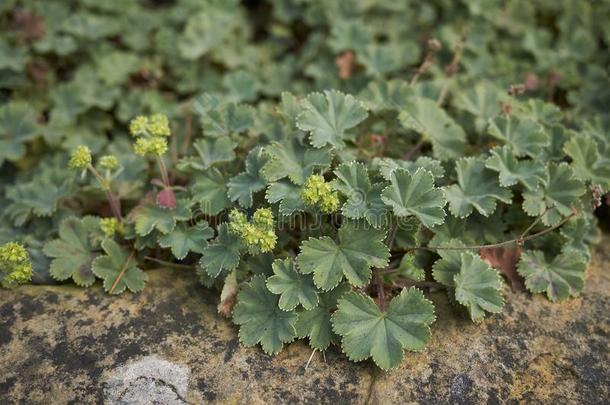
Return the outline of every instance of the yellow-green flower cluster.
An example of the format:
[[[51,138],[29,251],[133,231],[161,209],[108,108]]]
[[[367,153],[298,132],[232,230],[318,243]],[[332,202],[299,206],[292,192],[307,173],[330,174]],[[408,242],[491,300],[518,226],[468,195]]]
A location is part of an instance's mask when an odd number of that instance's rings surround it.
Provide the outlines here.
[[[138,138],[134,145],[134,150],[137,155],[143,156],[149,154],[157,156],[160,156],[167,152],[168,148],[167,140],[163,138]]]
[[[301,196],[304,202],[308,205],[315,206],[325,213],[331,213],[337,210],[340,204],[339,198],[337,192],[333,191],[330,183],[325,181],[322,175],[311,175],[305,182],[301,192]]]
[[[119,165],[119,162],[116,156],[112,155],[105,155],[100,158],[99,163],[101,167],[108,170],[112,170],[116,169]]]
[[[130,124],[130,133],[137,138],[134,144],[134,149],[135,153],[142,156],[150,154],[156,156],[160,156],[167,152],[168,148],[167,137],[171,135],[169,120],[164,114],[155,114],[150,116],[139,116],[133,119]]]
[[[162,114],[156,114],[149,116],[138,116],[131,121],[129,128],[132,136],[136,137],[140,136],[163,137],[167,137],[171,135],[168,117]]]
[[[79,169],[83,169],[87,167],[87,166],[91,164],[92,160],[91,152],[87,146],[80,145],[72,152],[71,157],[68,164],[70,168]]]
[[[3,287],[10,288],[20,284],[26,283],[31,280],[33,270],[29,255],[26,250],[21,244],[14,242],[10,242],[0,246],[0,281]]]
[[[270,209],[262,208],[256,211],[253,216],[250,223],[245,214],[234,208],[229,214],[229,229],[231,233],[238,235],[247,246],[253,251],[268,252],[272,251],[277,242],[277,236],[275,232],[275,224],[273,214]]]
[[[108,218],[101,218],[99,222],[100,229],[101,229],[105,236],[109,238],[114,236],[114,235],[117,231],[119,229],[119,225],[120,225],[116,218],[112,217]]]

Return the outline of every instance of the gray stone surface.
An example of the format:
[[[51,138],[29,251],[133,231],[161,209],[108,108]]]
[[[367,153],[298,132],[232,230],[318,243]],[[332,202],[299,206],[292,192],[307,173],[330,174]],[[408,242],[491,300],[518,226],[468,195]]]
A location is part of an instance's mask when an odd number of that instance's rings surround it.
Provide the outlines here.
[[[555,305],[540,296],[506,291],[506,310],[476,326],[450,305],[442,292],[428,294],[436,304],[438,317],[429,347],[423,353],[409,354],[399,368],[383,374],[368,362],[351,364],[336,348],[314,356],[311,365],[304,370],[311,351],[303,342],[290,345],[277,357],[269,357],[257,348],[243,348],[238,344],[236,328],[215,314],[216,295],[198,286],[195,276],[183,270],[156,270],[150,272],[150,282],[143,293],[109,297],[98,287],[86,290],[73,286],[24,286],[12,291],[0,290],[0,403],[192,403],[438,403],[608,403],[610,381],[609,358],[610,314],[610,245],[607,238],[596,251],[583,297]]]

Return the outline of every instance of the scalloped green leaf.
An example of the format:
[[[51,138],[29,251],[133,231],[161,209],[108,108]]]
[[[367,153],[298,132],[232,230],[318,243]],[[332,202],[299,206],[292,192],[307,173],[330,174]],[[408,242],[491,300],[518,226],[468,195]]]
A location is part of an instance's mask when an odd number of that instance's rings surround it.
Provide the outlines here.
[[[346,201],[342,207],[342,212],[345,217],[352,219],[364,219],[374,227],[378,228],[385,224],[387,209],[381,197],[381,193],[383,188],[383,184],[372,185],[369,177],[367,168],[363,164],[355,162],[350,162],[337,167],[334,172],[336,178],[333,182],[333,187],[346,197]]]
[[[443,109],[436,105],[435,101],[430,99],[418,97],[403,110],[399,115],[400,122],[405,128],[413,130],[422,135],[423,139],[431,143],[434,157],[443,161],[452,159],[456,159],[464,155],[466,144],[466,135],[462,127],[455,122]]]
[[[421,221],[423,225],[429,228],[443,223],[445,216],[445,212],[443,208],[446,203],[443,191],[441,189],[434,187],[434,178],[432,174],[426,170],[418,168],[413,175],[408,171],[404,169],[398,169],[393,171],[390,176],[390,185],[384,188],[381,199],[387,204],[391,206],[395,214],[399,217],[415,216]]]
[[[343,295],[338,301],[338,309],[332,316],[333,331],[342,336],[342,349],[351,361],[361,361],[371,357],[376,365],[385,370],[398,366],[403,361],[403,350],[418,351],[423,350],[430,338],[430,325],[435,321],[434,306],[431,301],[427,300],[421,291],[415,288],[401,290],[401,294],[393,298],[388,307],[387,311],[381,311],[371,298],[359,292],[350,292]]]
[[[580,180],[576,179],[570,166],[566,163],[557,164],[549,163],[543,184],[535,190],[527,190],[524,194],[523,210],[530,216],[542,216],[542,221],[545,225],[550,226],[555,225],[560,222],[562,217],[572,214],[573,207],[578,206],[579,199],[585,192],[584,186]]]
[[[494,172],[486,168],[483,160],[470,157],[471,158],[462,158],[456,161],[456,171],[458,179],[458,184],[454,184],[446,187],[445,192],[446,197],[449,203],[449,209],[454,216],[461,218],[467,218],[475,209],[482,215],[487,217],[495,211],[498,200],[508,204],[512,199],[512,194],[509,189],[501,187]]]
[[[571,166],[573,166],[574,174],[577,178],[590,181],[593,185],[599,185],[605,193],[610,190],[610,158],[606,157],[602,158],[599,152],[597,143],[590,137],[583,134],[578,134],[565,143],[563,150],[572,160]]]
[[[501,312],[503,304],[502,288],[503,284],[500,274],[478,256],[470,252],[460,253],[461,264],[459,273],[454,276],[455,292],[455,297],[457,301],[468,309],[471,318],[473,322],[479,322],[483,320],[486,312],[495,313]]]
[[[251,207],[253,202],[252,194],[264,189],[266,182],[262,173],[262,169],[267,162],[268,158],[263,153],[262,148],[256,148],[251,151],[246,158],[245,167],[245,171],[230,179],[227,185],[228,189],[227,195],[231,201],[237,201],[242,207],[247,208]]]
[[[389,250],[384,243],[385,231],[372,228],[363,221],[354,222],[346,220],[339,230],[338,235],[338,242],[327,236],[312,238],[302,242],[301,251],[297,257],[297,264],[301,273],[306,274],[314,273],[314,284],[323,291],[328,291],[336,287],[342,280],[344,276],[354,286],[361,287],[367,284],[371,277],[371,267],[386,267],[390,255]]]
[[[297,118],[297,126],[298,128],[311,134],[310,141],[315,148],[319,148],[330,145],[336,148],[342,148],[344,145],[344,137],[347,130],[353,128],[369,116],[366,107],[359,101],[350,95],[346,95],[338,91],[333,90],[322,93],[313,93],[308,96],[302,102],[302,111]]]
[[[36,112],[28,104],[20,102],[11,102],[0,106],[0,166],[6,160],[11,161],[15,161],[21,158],[26,152],[25,143],[35,138],[39,131],[36,119]]]
[[[406,81],[397,79],[387,81],[383,80],[369,82],[367,88],[360,93],[359,97],[369,109],[376,112],[384,110],[399,110],[406,106],[415,93]]]
[[[269,159],[265,164],[262,169],[263,176],[270,182],[274,182],[287,177],[294,183],[301,186],[309,176],[316,171],[325,171],[330,165],[332,156],[328,148],[313,149],[302,144],[303,143],[296,137],[278,142],[274,142],[264,148],[264,153],[268,155]]]
[[[332,329],[331,316],[337,307],[337,302],[340,297],[351,289],[347,283],[342,283],[331,291],[318,294],[319,302],[317,306],[309,310],[305,310],[299,311],[297,321],[295,325],[298,338],[303,338],[308,337],[310,346],[315,349],[320,350],[326,350],[332,344],[336,344],[340,343],[340,338]]]
[[[214,215],[231,206],[231,201],[228,196],[228,189],[227,185],[228,179],[217,169],[213,168],[204,173],[195,177],[190,188],[191,194],[191,199],[198,204],[200,210],[205,214]]]
[[[542,162],[533,160],[519,161],[512,152],[510,148],[506,145],[498,148],[495,148],[490,151],[491,155],[485,162],[485,166],[489,169],[496,171],[499,175],[499,182],[502,187],[509,187],[518,183],[531,190],[536,188],[544,179],[545,172],[545,168]]]
[[[190,219],[192,214],[187,202],[183,200],[179,200],[175,209],[168,209],[152,204],[145,205],[137,207],[131,212],[135,223],[135,231],[140,236],[145,236],[156,230],[163,234],[167,234],[173,231],[178,221],[186,221]]]
[[[300,304],[304,309],[309,310],[317,306],[318,302],[318,295],[311,276],[299,273],[292,258],[277,259],[273,262],[272,267],[274,275],[270,276],[267,280],[267,287],[273,294],[280,295],[278,305],[280,309],[287,311],[293,310]]]
[[[224,270],[233,270],[239,265],[240,259],[240,249],[242,245],[239,237],[229,232],[226,223],[219,225],[217,237],[203,249],[199,264],[203,268],[210,277],[215,278]]]
[[[171,232],[158,238],[159,245],[164,248],[170,248],[173,255],[176,259],[181,260],[185,258],[189,252],[203,253],[205,247],[208,245],[207,240],[214,236],[214,230],[208,225],[207,221],[201,221],[192,226],[188,226],[182,223],[177,225]]]
[[[281,310],[278,306],[278,296],[273,294],[267,289],[264,275],[253,276],[250,282],[243,286],[237,297],[237,303],[233,312],[233,321],[239,325],[239,335],[240,341],[244,346],[249,347],[260,343],[264,352],[268,354],[277,354],[282,350],[284,343],[292,342],[296,336],[295,324],[298,316],[295,312]]]
[[[98,218],[87,216],[81,219],[73,217],[67,218],[60,223],[59,230],[59,238],[50,241],[45,244],[43,250],[44,254],[52,258],[49,271],[52,278],[59,281],[63,281],[72,278],[75,283],[82,287],[90,287],[95,281],[95,276],[91,270],[92,262],[100,252],[99,243],[94,243],[90,235],[98,229],[99,225]]]
[[[304,211],[306,207],[300,195],[301,191],[300,187],[287,180],[280,180],[280,181],[270,184],[267,189],[265,197],[269,203],[279,203],[279,213],[283,216],[288,216],[297,211]]]
[[[489,122],[488,134],[502,141],[512,149],[516,156],[529,156],[534,158],[540,155],[549,144],[549,137],[542,126],[531,119],[525,118],[520,118],[514,115],[507,116],[498,116]]]
[[[105,239],[101,245],[106,255],[98,256],[92,263],[92,272],[99,278],[103,280],[103,286],[105,291],[112,294],[120,294],[127,289],[134,293],[142,291],[149,276],[137,267],[137,261],[133,252],[129,254],[121,246],[111,239]]]
[[[547,297],[552,301],[562,301],[570,297],[577,297],[584,287],[585,273],[587,262],[585,257],[575,252],[563,252],[550,261],[547,260],[543,252],[539,250],[525,251],[522,255],[517,268],[518,273],[525,278],[525,284],[529,291],[536,293],[546,293]]]

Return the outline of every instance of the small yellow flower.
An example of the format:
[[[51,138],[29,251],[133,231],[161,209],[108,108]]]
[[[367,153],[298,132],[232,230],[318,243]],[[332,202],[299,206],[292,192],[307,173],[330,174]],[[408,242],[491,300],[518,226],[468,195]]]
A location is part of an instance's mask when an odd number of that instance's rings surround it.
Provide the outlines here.
[[[99,222],[100,229],[101,229],[105,236],[109,238],[113,236],[117,232],[119,225],[119,224],[116,218],[112,217],[110,218],[101,218]]]
[[[149,118],[145,116],[138,116],[133,119],[130,123],[129,129],[132,136],[138,136],[146,134],[147,128],[149,124]]]
[[[305,182],[302,189],[301,194],[302,199],[307,205],[316,206],[326,213],[331,213],[337,210],[340,204],[339,198],[337,192],[334,192],[330,183],[325,181],[321,175],[311,175]]]
[[[149,141],[149,147],[148,152],[153,155],[160,156],[167,152],[168,148],[168,144],[166,139],[162,138],[151,138]]]
[[[81,145],[76,148],[72,153],[70,160],[68,164],[70,168],[79,169],[83,169],[87,167],[91,163],[92,159],[90,150],[87,146]]]
[[[248,224],[247,216],[242,212],[236,209],[232,209],[229,214],[229,231],[237,235],[241,235],[244,231],[244,227]]]
[[[113,170],[117,168],[119,166],[119,162],[116,156],[112,155],[105,155],[100,158],[100,166],[105,169],[109,170]]]
[[[253,254],[260,252],[269,252],[276,246],[277,238],[274,228],[274,220],[272,211],[267,208],[262,208],[257,210],[254,214],[251,222],[249,222],[245,214],[237,209],[233,209],[229,214],[229,229],[233,234],[238,235]]]
[[[30,281],[33,273],[32,265],[28,254],[26,250],[21,244],[14,242],[10,242],[0,246],[0,282],[4,288],[10,288]]]
[[[142,138],[138,138],[134,144],[134,151],[137,155],[144,156],[148,153],[150,146],[150,142],[148,139]]]
[[[271,210],[267,208],[260,208],[254,213],[253,218],[253,222],[259,227],[266,229],[273,229],[274,225],[274,221],[273,214]]]
[[[155,114],[149,117],[148,122],[147,129],[150,135],[155,136],[170,136],[171,132],[169,124],[169,120],[167,116],[162,114]]]

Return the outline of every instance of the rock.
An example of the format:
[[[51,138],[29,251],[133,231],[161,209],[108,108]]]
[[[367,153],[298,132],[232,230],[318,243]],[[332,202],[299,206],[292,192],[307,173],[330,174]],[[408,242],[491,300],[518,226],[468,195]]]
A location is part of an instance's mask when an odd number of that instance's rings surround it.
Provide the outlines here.
[[[84,289],[73,286],[24,286],[12,291],[0,290],[0,397],[3,403],[151,403],[172,404],[213,402],[230,403],[431,403],[597,403],[608,402],[610,382],[609,358],[610,314],[610,243],[607,237],[595,253],[584,293],[581,297],[558,304],[551,303],[542,296],[511,292],[506,286],[506,308],[502,314],[491,317],[478,325],[472,324],[464,313],[450,305],[442,292],[428,294],[436,305],[438,317],[429,346],[423,353],[408,353],[400,367],[385,374],[369,362],[351,364],[337,349],[315,354],[309,368],[304,370],[312,351],[302,342],[292,344],[276,357],[267,356],[258,348],[243,348],[238,344],[236,328],[216,314],[217,294],[200,287],[194,275],[182,270],[157,270],[149,272],[150,281],[143,293],[109,297],[100,288]]]

